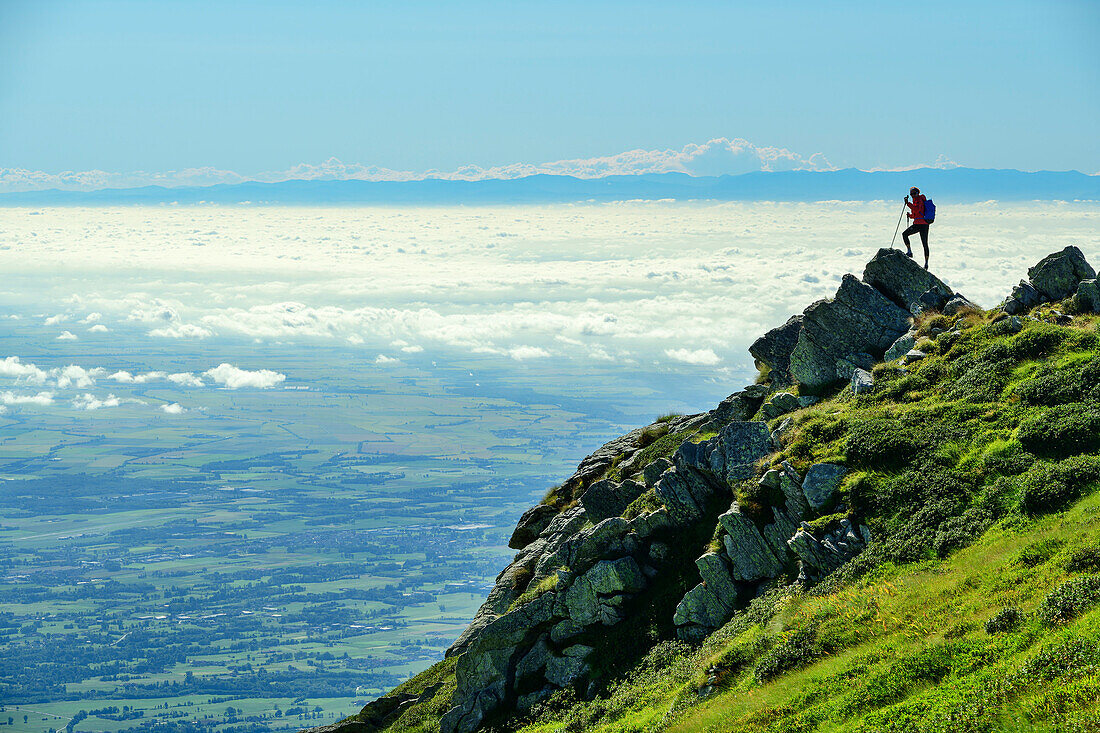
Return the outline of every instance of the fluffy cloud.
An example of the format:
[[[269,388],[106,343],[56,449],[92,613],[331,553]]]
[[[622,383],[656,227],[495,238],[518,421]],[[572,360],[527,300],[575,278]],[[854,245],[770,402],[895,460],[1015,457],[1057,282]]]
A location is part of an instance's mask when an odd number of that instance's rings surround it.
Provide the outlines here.
[[[97,378],[105,375],[106,370],[100,368],[86,369],[77,365],[71,364],[60,369],[51,370],[51,374],[54,378],[58,387],[64,389],[72,387],[83,388],[93,386]]]
[[[382,365],[396,364],[399,363],[399,359],[398,359],[381,354],[378,354],[374,361],[375,364]]]
[[[821,153],[805,155],[781,147],[757,145],[741,138],[718,137],[702,143],[692,143],[679,148],[643,150],[639,149],[603,156],[567,159],[538,163],[517,163],[491,167],[467,165],[452,171],[431,170],[417,172],[344,162],[334,157],[317,164],[302,163],[281,171],[269,171],[250,176],[213,168],[193,168],[157,173],[144,172],[112,173],[97,171],[51,173],[0,167],[0,192],[55,189],[88,190],[156,185],[167,186],[197,186],[239,183],[248,180],[275,182],[291,180],[331,180],[408,181],[429,179],[460,180],[511,179],[540,174],[565,175],[583,178],[596,178],[613,175],[638,175],[673,172],[710,176],[758,171],[798,170],[831,170],[835,168]]]
[[[122,370],[109,375],[108,378],[121,383],[143,384],[168,378],[168,375],[162,371],[154,371],[142,374],[135,375],[128,371]]]
[[[160,409],[167,414],[175,415],[182,414],[186,410],[178,403],[168,403],[160,405]]]
[[[550,357],[550,353],[546,350],[540,347],[524,345],[512,348],[508,351],[509,356],[514,360],[521,361],[531,359]]]
[[[227,363],[223,363],[218,366],[203,373],[215,382],[229,389],[252,388],[264,389],[273,387],[285,381],[286,375],[277,372],[265,369],[253,371],[242,369]]]
[[[683,348],[679,349],[666,349],[664,353],[669,358],[680,362],[689,364],[709,366],[718,364],[721,360],[712,349],[698,349],[694,350]]]
[[[48,372],[32,364],[22,362],[18,356],[10,356],[0,360],[0,377],[13,379],[23,383],[36,384],[44,384],[49,376]]]
[[[180,386],[193,387],[202,387],[204,384],[200,378],[189,372],[175,373],[167,375],[168,380]]]
[[[265,369],[250,371],[224,363],[199,375],[189,372],[170,373],[157,370],[137,374],[127,370],[110,371],[100,367],[87,368],[73,364],[58,368],[43,369],[34,364],[21,361],[17,355],[0,359],[0,379],[9,379],[18,384],[53,385],[60,389],[85,389],[95,386],[98,379],[105,379],[121,384],[138,385],[164,381],[183,387],[205,387],[202,377],[206,377],[215,383],[233,389],[244,387],[269,388],[286,380],[285,374]]]
[[[41,406],[50,406],[53,402],[53,393],[44,391],[36,394],[17,394],[10,391],[0,392],[0,404],[7,406],[14,405],[22,405],[27,404]]]
[[[96,312],[92,312],[80,321],[83,324],[88,324],[97,323],[102,317],[100,313]]]
[[[149,336],[180,339],[192,338],[201,339],[211,336],[212,332],[205,328],[192,324],[173,324],[173,325],[161,328],[154,329],[149,332]]]
[[[96,324],[89,328],[87,332],[94,333],[104,333],[110,331],[105,325],[101,324]]]
[[[67,341],[72,340],[76,340],[79,338],[69,330],[65,330],[60,335],[56,337],[56,340],[63,340]]]
[[[71,405],[76,409],[90,411],[103,408],[116,407],[121,404],[121,400],[113,394],[109,394],[106,398],[100,399],[90,393],[85,393],[74,398]]]

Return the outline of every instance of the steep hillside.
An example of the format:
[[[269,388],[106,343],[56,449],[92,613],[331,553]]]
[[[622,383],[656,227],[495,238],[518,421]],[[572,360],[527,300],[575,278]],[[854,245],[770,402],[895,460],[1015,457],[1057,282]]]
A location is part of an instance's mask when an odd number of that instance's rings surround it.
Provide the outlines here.
[[[1100,730],[1100,497],[1100,307],[1096,274],[1074,246],[1038,262],[998,309],[983,311],[897,251],[881,250],[859,278],[846,275],[835,297],[815,303],[752,345],[762,378],[705,414],[666,418],[603,446],[520,520],[510,544],[519,551],[446,659],[335,727],[345,731],[604,730],[865,731]]]

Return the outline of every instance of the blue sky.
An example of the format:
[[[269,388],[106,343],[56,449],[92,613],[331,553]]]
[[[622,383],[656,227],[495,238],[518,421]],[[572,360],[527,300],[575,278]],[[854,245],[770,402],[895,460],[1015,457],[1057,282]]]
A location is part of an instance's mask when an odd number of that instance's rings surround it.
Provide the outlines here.
[[[1100,170],[1096,133],[1100,105],[1100,2],[827,3],[411,2],[85,2],[0,0],[0,167],[46,171],[162,171],[209,166],[250,175],[329,159],[413,171],[604,156],[635,149],[674,149],[724,136],[787,149],[805,158],[820,152],[833,166],[871,168],[930,163],[941,156],[971,167]]]

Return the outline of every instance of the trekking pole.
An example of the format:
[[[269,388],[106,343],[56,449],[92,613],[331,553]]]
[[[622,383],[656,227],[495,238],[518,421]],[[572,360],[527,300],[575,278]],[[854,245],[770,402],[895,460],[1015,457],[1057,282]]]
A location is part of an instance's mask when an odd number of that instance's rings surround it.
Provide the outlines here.
[[[904,215],[906,207],[905,203],[903,201],[903,205],[896,228],[894,236],[891,242],[891,249],[893,249],[896,239],[898,232],[900,229],[900,224]]]

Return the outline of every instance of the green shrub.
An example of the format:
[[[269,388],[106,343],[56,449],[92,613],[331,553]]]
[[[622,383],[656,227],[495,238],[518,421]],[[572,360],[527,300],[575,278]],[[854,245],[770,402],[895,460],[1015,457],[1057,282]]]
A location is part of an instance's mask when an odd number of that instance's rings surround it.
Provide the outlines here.
[[[668,434],[669,430],[669,426],[665,420],[649,426],[645,427],[640,434],[638,442],[639,446],[644,447],[652,444],[660,438]]]
[[[1100,458],[1092,456],[1078,456],[1056,463],[1039,461],[1020,477],[1021,484],[1020,503],[1026,513],[1033,515],[1064,509],[1067,505],[1081,496],[1100,478]]]
[[[626,519],[632,519],[658,510],[664,506],[659,499],[654,488],[650,488],[633,501],[624,511],[622,516]]]
[[[1100,576],[1090,575],[1072,579],[1061,584],[1047,595],[1037,610],[1038,617],[1047,624],[1063,623],[1073,620],[1100,601]]]
[[[1028,416],[1020,424],[1018,437],[1022,445],[1031,452],[1043,457],[1062,457],[1100,450],[1100,407],[1083,403],[1071,403],[1057,406]]]
[[[1073,552],[1068,559],[1066,563],[1066,570],[1070,572],[1079,573],[1100,573],[1100,547],[1093,546],[1079,549]]]
[[[993,617],[988,620],[985,626],[986,633],[991,635],[999,633],[1009,632],[1015,630],[1019,625],[1023,617],[1019,610],[1013,607],[1006,607],[997,612]]]
[[[515,599],[509,608],[509,611],[524,605],[538,598],[545,593],[552,591],[557,587],[559,580],[559,574],[555,573],[543,578],[543,579],[533,586],[528,585],[521,595]]]
[[[1008,345],[1014,357],[1018,360],[1033,359],[1049,355],[1058,349],[1069,333],[1067,329],[1051,324],[1043,324],[1037,323],[1008,339]]]
[[[808,665],[817,659],[821,653],[815,642],[815,633],[811,630],[803,630],[792,633],[770,650],[764,654],[755,666],[753,671],[755,679],[761,683],[768,681],[788,671],[798,669]]]
[[[781,489],[768,487],[760,484],[757,479],[749,479],[739,483],[734,490],[737,503],[741,511],[755,522],[762,527],[774,521],[774,517],[771,511],[771,507],[784,505],[786,498]]]
[[[912,461],[916,455],[925,445],[915,431],[898,420],[886,418],[861,420],[850,427],[845,448],[847,461],[851,466],[871,468],[878,470],[901,467]]]
[[[1100,646],[1093,640],[1085,638],[1074,638],[1063,643],[1043,648],[1019,670],[1021,677],[1051,680],[1071,675],[1081,670],[1092,669],[1100,662]]]
[[[998,440],[988,445],[982,455],[982,464],[988,471],[1006,476],[1014,476],[1025,472],[1036,460],[1036,456],[1024,450],[1022,445],[1017,440],[1002,441]]]
[[[1022,402],[1029,405],[1053,406],[1074,402],[1080,399],[1081,386],[1079,374],[1071,371],[1065,370],[1041,375],[1021,383],[1016,387],[1015,392]]]
[[[946,396],[951,399],[959,399],[975,402],[989,402],[998,400],[1001,393],[1007,385],[1015,364],[1011,351],[1002,343],[996,343],[975,352],[965,352],[954,361],[952,368],[954,383],[946,390]],[[961,345],[956,345],[954,349],[959,349]]]
[[[1029,568],[1038,566],[1046,563],[1059,551],[1064,544],[1064,540],[1056,539],[1044,539],[1032,543],[1022,549],[1015,559],[1015,563]]]

